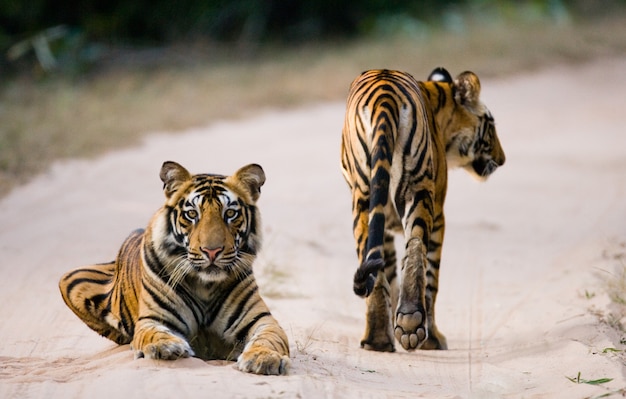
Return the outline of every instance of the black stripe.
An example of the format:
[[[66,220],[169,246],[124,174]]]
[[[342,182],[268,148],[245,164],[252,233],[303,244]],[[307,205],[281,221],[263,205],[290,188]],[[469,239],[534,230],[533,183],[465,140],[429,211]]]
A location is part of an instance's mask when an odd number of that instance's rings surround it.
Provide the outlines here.
[[[248,302],[253,295],[257,292],[258,288],[259,287],[255,287],[248,291],[243,299],[239,300],[237,308],[230,316],[226,325],[223,332],[226,332],[234,323],[240,316],[243,312],[245,307],[252,308],[254,304],[250,304],[248,307]]]
[[[437,261],[429,260],[429,263],[431,267],[435,270],[439,270],[440,268],[440,261]]]
[[[68,280],[72,278],[74,276],[79,273],[87,272],[90,273],[99,274],[108,278],[112,277],[112,274],[96,269],[86,268],[81,268],[73,271],[67,274],[64,278],[64,280]],[[102,264],[100,265],[110,265],[116,263],[114,262],[111,262]]]
[[[147,284],[143,283],[142,285],[144,290],[148,293],[160,309],[164,311],[169,313],[169,315],[174,317],[182,325],[189,331],[189,326],[186,321],[182,318],[177,309],[173,308],[161,298],[160,293],[153,290]],[[166,322],[164,315],[163,316],[163,322]],[[178,327],[176,331],[179,331]]]
[[[132,337],[134,333],[134,324],[131,312],[127,305],[127,303],[123,295],[120,295],[119,300],[119,308],[120,320],[124,330],[128,335]]]
[[[105,285],[111,282],[111,276],[107,274],[107,279],[105,280],[97,280],[89,278],[81,278],[73,280],[72,281],[67,287],[65,291],[67,296],[69,297],[71,293],[76,286],[81,285],[84,283],[94,284],[99,285]]]
[[[85,299],[84,303],[85,309],[90,309],[91,306],[93,306],[94,310],[100,307],[101,302],[102,303],[109,298],[110,293],[105,293],[103,294],[95,295]]]
[[[442,84],[434,84],[435,87],[438,93],[438,103],[436,107],[433,111],[433,113],[436,113],[441,109],[445,107],[447,100],[447,96]]]
[[[238,285],[243,284],[247,281],[249,285],[251,283],[251,279],[246,280],[233,280],[228,286],[220,284],[220,288],[219,295],[216,295],[210,298],[206,306],[205,324],[209,325],[213,323],[225,304],[227,298],[233,291]]]
[[[142,320],[151,320],[155,322],[164,326],[170,330],[179,334],[179,335],[186,336],[187,334],[179,329],[178,326],[177,326],[173,324],[169,321],[164,318],[157,316],[153,315],[150,315],[146,316],[142,316],[138,318],[137,322],[141,321]]]
[[[430,240],[428,244],[428,251],[431,252],[437,250],[442,247],[442,244],[433,240]],[[435,230],[431,230],[431,235],[434,231]]]
[[[385,218],[384,214],[380,213],[376,213],[370,216],[371,219],[369,225],[368,233],[367,252],[369,252],[373,248],[383,245],[383,237],[385,230]]]
[[[261,319],[268,316],[272,316],[270,312],[262,312],[257,315],[249,322],[239,330],[236,336],[236,340],[239,342],[243,342],[244,340],[247,336],[251,328]]]
[[[426,286],[426,291],[433,293],[434,293],[438,292],[438,288],[432,285],[428,284]]]

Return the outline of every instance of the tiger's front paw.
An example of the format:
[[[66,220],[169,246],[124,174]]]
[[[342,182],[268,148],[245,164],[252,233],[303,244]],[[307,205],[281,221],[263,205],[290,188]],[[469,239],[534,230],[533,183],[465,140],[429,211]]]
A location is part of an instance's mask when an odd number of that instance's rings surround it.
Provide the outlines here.
[[[136,350],[135,355],[135,359],[142,358],[172,360],[189,357],[194,355],[194,352],[186,340],[173,335],[167,335],[169,336],[159,338],[151,342],[136,347],[133,341],[133,346]]]
[[[240,355],[237,361],[238,370],[257,374],[274,375],[286,375],[291,365],[289,357],[272,350],[265,348],[251,348]]]
[[[394,332],[396,338],[405,350],[414,350],[420,347],[424,343],[427,338],[427,331],[424,324],[425,316],[423,313],[418,310],[406,313],[399,309],[396,315],[396,326]]]

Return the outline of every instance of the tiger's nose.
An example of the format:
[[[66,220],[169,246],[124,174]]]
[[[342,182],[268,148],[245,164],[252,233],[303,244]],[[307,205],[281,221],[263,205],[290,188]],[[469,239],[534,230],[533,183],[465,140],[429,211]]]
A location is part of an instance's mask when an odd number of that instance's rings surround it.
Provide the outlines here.
[[[201,251],[206,254],[210,262],[214,262],[219,254],[223,251],[224,247],[212,248],[212,249],[205,247],[201,247]]]

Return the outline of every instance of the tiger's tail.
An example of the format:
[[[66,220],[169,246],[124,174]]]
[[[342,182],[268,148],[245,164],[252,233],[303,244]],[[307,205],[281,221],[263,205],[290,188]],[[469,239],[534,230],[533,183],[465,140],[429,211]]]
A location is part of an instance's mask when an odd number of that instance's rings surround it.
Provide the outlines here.
[[[355,273],[353,287],[355,294],[365,297],[369,296],[373,289],[378,272],[384,268],[383,246],[385,227],[385,208],[389,200],[390,174],[394,144],[393,130],[396,125],[393,115],[397,114],[396,104],[384,98],[375,107],[379,112],[374,112],[371,119],[376,122],[373,127],[372,141],[370,157],[370,179],[369,212],[368,235],[364,260]]]

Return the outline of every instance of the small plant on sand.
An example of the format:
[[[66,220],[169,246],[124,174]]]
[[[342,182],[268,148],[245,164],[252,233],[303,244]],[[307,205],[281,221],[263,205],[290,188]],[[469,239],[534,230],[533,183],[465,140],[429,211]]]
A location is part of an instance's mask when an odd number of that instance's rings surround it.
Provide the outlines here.
[[[300,340],[295,339],[297,340],[295,342],[298,353],[305,355],[308,354],[308,350],[310,347],[312,343],[311,337],[309,334],[304,341],[304,342]]]
[[[591,380],[589,380],[581,378],[581,374],[579,371],[576,377],[565,377],[572,382],[579,384],[600,385],[606,383],[607,383],[613,380],[613,378],[603,378]]]
[[[310,350],[311,346],[315,340],[312,336],[319,330],[320,326],[319,325],[309,329],[308,333],[303,341],[298,339],[295,340],[296,349],[299,354],[306,355],[310,354]],[[292,336],[294,335],[292,330]]]
[[[577,384],[587,384],[591,385],[600,386],[613,380],[612,378],[602,378],[590,380],[585,379],[581,378],[581,374],[579,371],[576,377],[565,377],[570,381]],[[591,397],[587,397],[587,399],[594,399],[607,398],[616,395],[624,396],[626,393],[626,389],[609,390],[605,387],[602,388],[607,389],[607,392]]]

